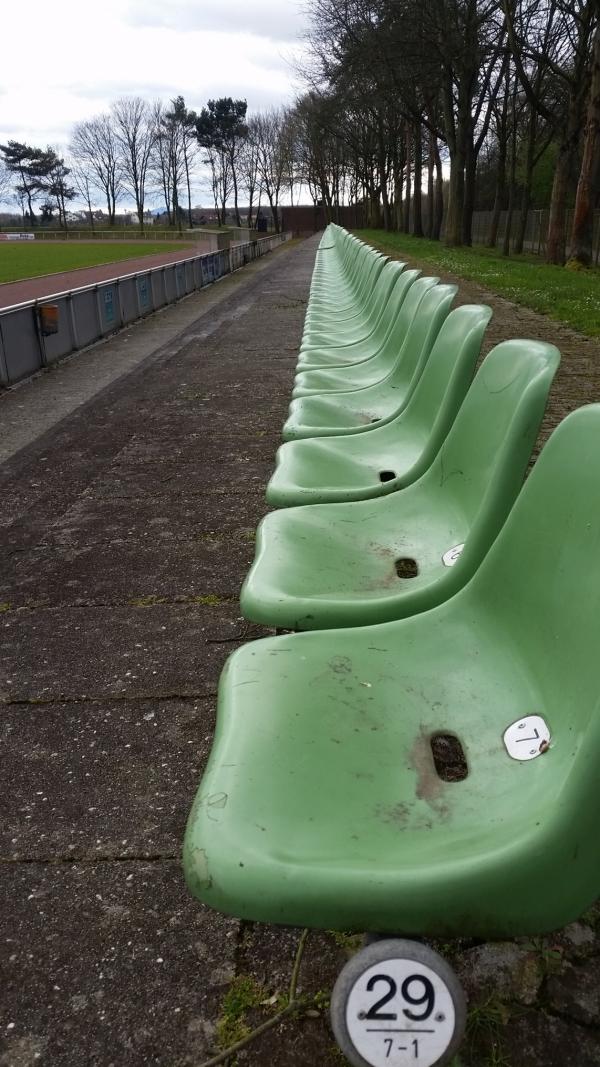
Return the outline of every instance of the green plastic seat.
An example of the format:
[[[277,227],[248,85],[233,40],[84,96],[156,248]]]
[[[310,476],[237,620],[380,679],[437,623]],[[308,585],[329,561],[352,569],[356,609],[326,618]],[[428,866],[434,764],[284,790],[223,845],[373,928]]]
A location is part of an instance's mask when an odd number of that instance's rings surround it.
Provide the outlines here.
[[[422,342],[423,331],[427,332],[428,316],[433,316],[435,306],[443,300],[442,294],[449,295],[450,289],[438,286],[439,279],[428,277],[413,280],[404,296],[399,292],[400,304],[390,323],[387,333],[377,352],[370,358],[336,367],[310,371],[298,370],[292,394],[293,398],[321,392],[319,385],[322,380],[325,384],[325,390],[344,392],[379,383],[388,378],[390,387],[401,388],[401,383],[409,383],[415,373],[418,362],[419,346]],[[426,292],[438,285],[437,294],[420,310],[420,328],[414,320]],[[389,319],[387,314],[383,321],[384,329]],[[399,302],[392,299],[391,304],[395,305]],[[453,297],[457,291],[454,286]]]
[[[184,845],[184,872],[191,892],[204,903],[245,919],[312,927],[400,932],[407,936],[504,938],[548,932],[575,919],[596,900],[600,889],[599,778],[600,743],[598,629],[600,605],[600,405],[570,414],[547,443],[500,534],[472,580],[449,601],[419,616],[375,626],[289,635],[249,643],[231,656],[221,679],[215,744],[188,821]]]
[[[314,276],[310,291],[307,317],[320,317],[343,314],[354,315],[361,304],[366,303],[369,295],[376,284],[378,276],[388,258],[359,242],[348,266],[345,270],[328,271],[324,276]]]
[[[285,440],[367,432],[375,425],[390,421],[405,407],[425,367],[437,336],[455,298],[458,286],[430,284],[434,279],[418,279],[410,288],[400,312],[403,321],[408,320],[409,324],[392,366],[385,375],[373,384],[359,389],[339,390],[334,394],[317,394],[293,399],[282,433]],[[378,358],[379,368],[390,355],[391,342],[388,342],[388,353]]]
[[[416,481],[431,465],[450,429],[469,386],[485,330],[491,316],[491,308],[481,305],[463,305],[450,313],[442,326],[430,356],[407,404],[396,417],[366,429],[366,433],[318,437],[286,443],[278,449],[275,471],[267,487],[267,501],[275,507],[286,507],[302,504],[366,499],[394,492]]]
[[[241,592],[241,607],[245,618],[279,628],[303,630],[384,622],[427,610],[451,596],[471,578],[500,529],[521,486],[560,357],[556,347],[533,341],[514,340],[501,343],[487,355],[435,460],[423,476],[407,488],[377,499],[285,509],[268,514],[258,528],[256,558]]]
[[[412,269],[400,272],[395,285],[374,330],[369,336],[344,344],[323,343],[318,346],[301,348],[298,363],[298,371],[345,366],[352,367],[387,351],[397,352],[404,338],[404,318],[398,323],[398,318],[409,289],[419,276],[420,271]],[[439,282],[439,278],[429,278],[428,287]]]
[[[327,314],[329,309],[340,310],[340,299],[349,300],[348,310],[351,315],[357,313],[357,305],[366,300],[369,294],[377,283],[377,277],[387,259],[381,253],[377,253],[365,245],[360,245],[349,270],[336,272],[333,276],[331,271],[319,280],[315,278],[315,284],[311,285],[308,313],[314,317]]]
[[[348,317],[340,321],[329,321],[328,325],[313,324],[308,315],[305,325],[302,344],[306,348],[316,345],[337,348],[356,343],[371,337],[377,328],[393,290],[404,267],[403,263],[389,260],[383,266],[366,306],[353,318]]]

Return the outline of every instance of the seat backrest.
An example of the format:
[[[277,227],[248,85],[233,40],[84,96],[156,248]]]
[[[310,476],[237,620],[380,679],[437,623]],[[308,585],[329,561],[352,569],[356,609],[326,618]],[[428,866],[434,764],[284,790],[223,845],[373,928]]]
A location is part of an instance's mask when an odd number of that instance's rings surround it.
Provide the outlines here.
[[[491,542],[489,522],[498,530],[521,485],[544,412],[549,390],[560,361],[560,354],[556,346],[532,340],[510,340],[495,346],[482,362],[433,465],[425,477],[433,479],[442,497],[447,495],[458,504],[471,524],[478,517],[478,532],[486,535],[488,547]],[[455,570],[460,570],[460,559]]]
[[[486,305],[464,305],[450,312],[441,327],[404,411],[399,416],[407,427],[412,424],[421,435],[425,432],[427,437],[427,447],[418,463],[412,469],[412,477],[419,477],[432,463],[448,433],[467,391],[478,357],[484,332],[493,312]]]
[[[368,319],[373,323],[378,322],[394,288],[404,268],[405,264],[397,261],[388,260],[385,264],[377,280],[375,287],[371,296],[370,306],[366,308],[368,315]]]
[[[405,299],[410,288],[420,275],[420,271],[415,269],[407,270],[403,269],[396,283],[377,323],[374,334],[381,347],[386,341],[396,323]],[[405,264],[400,264],[404,268]]]
[[[461,596],[475,601],[483,618],[489,615],[519,652],[519,657],[530,664],[537,684],[564,723],[563,739],[574,754],[583,730],[594,715],[593,764],[597,782],[600,735],[600,658],[597,651],[600,614],[600,403],[577,409],[558,426],[544,447],[493,546]],[[534,713],[536,707],[527,707],[522,713]]]
[[[354,299],[356,310],[362,309],[364,311],[367,307],[368,301],[372,298],[372,294],[378,282],[379,277],[387,261],[387,257],[379,254],[374,255],[366,255],[361,269],[356,276],[355,280],[354,291]]]
[[[387,306],[385,319],[387,324],[392,317],[385,340],[386,350],[395,361],[400,352],[409,331],[418,307],[426,292],[438,284],[439,279],[434,277],[419,277],[421,271],[413,270],[404,271],[394,293],[394,299],[399,299],[399,305]],[[399,287],[407,286],[406,291]]]
[[[419,279],[411,288],[403,306],[410,312],[410,305],[415,306],[412,318],[392,367],[384,381],[387,387],[401,390],[403,401],[408,398],[429,357],[434,342],[456,296],[457,286],[445,284],[423,285],[432,279]]]

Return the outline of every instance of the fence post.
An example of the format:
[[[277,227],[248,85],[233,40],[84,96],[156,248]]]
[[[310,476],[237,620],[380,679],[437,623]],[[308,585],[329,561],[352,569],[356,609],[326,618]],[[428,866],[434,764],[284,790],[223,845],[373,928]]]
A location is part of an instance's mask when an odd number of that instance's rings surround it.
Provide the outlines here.
[[[5,385],[9,385],[8,370],[6,360],[2,331],[2,324],[0,318],[0,384]]]

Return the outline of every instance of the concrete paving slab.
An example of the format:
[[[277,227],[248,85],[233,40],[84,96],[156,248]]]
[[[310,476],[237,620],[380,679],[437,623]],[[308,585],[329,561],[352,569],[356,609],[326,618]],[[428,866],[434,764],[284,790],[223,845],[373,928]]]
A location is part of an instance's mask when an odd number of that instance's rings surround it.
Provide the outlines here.
[[[15,556],[16,563],[0,579],[0,603],[10,603],[12,608],[104,604],[132,604],[150,597],[172,602],[193,602],[196,597],[237,598],[241,584],[254,557],[254,544],[245,533],[238,537],[232,532],[226,539],[219,536],[201,534],[190,540],[177,539],[175,551],[166,541],[156,543],[151,537],[147,542],[110,540],[100,543],[38,548]]]
[[[150,1064],[166,1067],[191,1067],[202,1062],[211,1050],[222,996],[234,975],[238,923],[202,908],[183,891],[179,864],[170,860],[156,863],[125,861],[114,863],[4,864],[1,885],[11,908],[0,908],[0,986],[2,993],[0,1036],[0,1067],[34,1067],[39,1064],[66,1067],[85,1064],[95,1067],[139,1067]]]
[[[233,446],[227,437],[218,440],[214,439],[202,447],[201,454],[190,462],[180,462],[166,455],[160,460],[146,462],[142,460],[129,462],[124,461],[105,471],[92,483],[91,488],[99,495],[125,495],[133,493],[156,495],[157,490],[166,489],[177,492],[193,487],[198,491],[210,488],[225,489],[231,493],[255,491],[260,493],[274,470],[275,458],[270,449],[267,457],[260,455],[261,449],[252,448],[252,444],[240,448]]]
[[[110,698],[127,699],[173,696],[201,696],[214,693],[223,661],[244,633],[237,602],[219,603],[219,598],[208,594],[209,604],[198,603],[166,605],[147,597],[143,606],[87,607],[5,611],[0,614],[0,701],[56,701]]]
[[[237,292],[147,359],[100,388],[99,374],[73,373],[69,418],[36,423],[51,374],[22,390],[11,434],[13,452],[0,470],[5,511],[0,529],[0,558],[14,604],[0,613],[0,694],[6,774],[0,788],[6,830],[1,850],[7,946],[0,1067],[38,1064],[79,1066],[83,1051],[89,1064],[200,1064],[216,1046],[215,1027],[239,952],[238,924],[206,911],[188,896],[175,855],[208,747],[217,679],[225,658],[240,643],[264,632],[243,622],[232,590],[252,557],[254,528],[266,508],[263,485],[272,468],[300,336],[301,316],[293,306],[275,319],[268,346],[270,368],[259,384],[241,345],[226,343],[224,333],[234,321],[246,337],[264,329],[263,285],[282,293],[290,285],[305,294],[314,252],[307,246],[290,255],[287,280],[275,258],[260,279],[248,280],[243,301]],[[332,1042],[324,1023],[310,1019],[316,1062],[327,1062]],[[23,419],[28,425],[29,443],[16,450],[13,429]],[[243,473],[235,493],[230,485],[235,469]],[[281,1030],[297,1045],[292,1026]],[[285,335],[285,354],[276,348]]]
[[[231,538],[234,542],[245,540],[250,544],[254,543],[256,525],[267,509],[262,488],[258,491],[244,494],[214,493],[178,494],[175,500],[173,495],[105,498],[88,491],[81,498],[48,528],[41,544],[50,545],[104,544],[109,541],[135,541],[141,543],[149,541],[168,547],[169,543],[192,539],[215,540]],[[211,509],[218,505],[218,514],[211,515]]]
[[[95,861],[108,858],[178,858],[187,814],[208,754],[214,726],[214,700],[186,700],[77,702],[42,705],[14,705],[4,708],[0,724],[0,743],[4,765],[12,767],[10,776],[0,775],[0,856],[5,860],[50,860],[58,856]]]

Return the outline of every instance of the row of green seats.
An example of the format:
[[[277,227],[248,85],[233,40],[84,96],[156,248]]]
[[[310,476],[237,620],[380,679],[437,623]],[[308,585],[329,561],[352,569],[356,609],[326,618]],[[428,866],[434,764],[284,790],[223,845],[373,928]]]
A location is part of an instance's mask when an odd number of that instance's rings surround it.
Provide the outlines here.
[[[329,226],[317,253],[295,391],[267,500],[279,506],[259,526],[256,559],[242,590],[242,610],[247,618],[293,632],[249,643],[231,655],[221,678],[215,744],[189,819],[184,848],[185,877],[194,896],[226,913],[258,921],[418,937],[507,937],[548,931],[576,918],[598,895],[600,845],[596,831],[599,680],[595,668],[595,626],[600,606],[598,478],[599,404],[580,409],[560,423],[522,486],[560,355],[554,346],[526,340],[503,342],[491,350],[472,379],[491,309],[481,306],[451,307],[457,289],[390,262],[338,227]],[[445,963],[424,945],[384,940],[340,976],[331,1006],[336,1039],[352,1064],[447,1064],[459,1045],[465,1005]],[[395,1011],[379,1010],[389,999]]]

